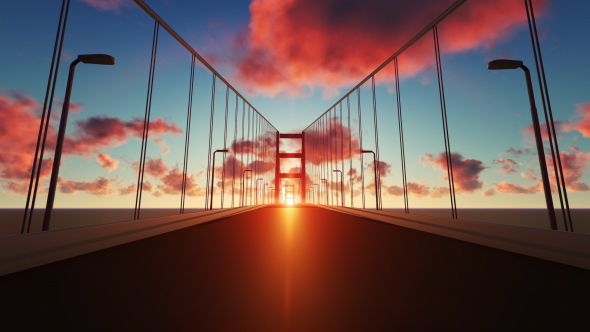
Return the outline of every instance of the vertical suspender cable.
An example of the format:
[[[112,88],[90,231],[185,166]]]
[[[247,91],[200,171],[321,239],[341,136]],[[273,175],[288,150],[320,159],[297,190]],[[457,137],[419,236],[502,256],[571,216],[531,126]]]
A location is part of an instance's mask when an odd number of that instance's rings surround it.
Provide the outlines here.
[[[184,213],[185,206],[186,188],[188,169],[188,155],[189,151],[190,131],[192,112],[192,101],[194,81],[195,58],[193,54],[191,57],[191,70],[189,88],[189,98],[188,105],[187,118],[185,144],[184,158],[183,167],[183,175],[181,193],[181,199],[180,214]]]
[[[233,209],[234,205],[235,182],[236,170],[236,159],[235,148],[234,151],[233,161],[232,184],[232,201],[231,206]],[[235,114],[234,125],[234,136],[233,141],[232,148],[235,146],[237,137],[237,131],[238,125],[237,127],[238,119],[238,95],[236,94]]]
[[[241,169],[240,174],[242,178],[242,180],[240,184],[241,188],[240,195],[240,205],[241,207],[245,206],[245,202],[244,197],[245,193],[244,176],[245,178],[244,170],[248,168],[244,168],[244,162],[243,158],[244,152],[244,140],[245,108],[245,100],[243,100],[242,121],[242,128],[241,132],[242,136],[240,147]]]
[[[544,112],[549,139],[555,175],[564,223],[566,231],[574,231],[572,221],[566,187],[556,133],[545,73],[534,13],[533,8],[532,1],[525,0],[525,5],[531,40],[534,55],[541,95]],[[561,189],[563,185],[563,197]],[[569,220],[569,230],[568,227],[568,218]],[[565,210],[564,207],[564,199],[565,201]],[[567,219],[566,217],[567,210]]]
[[[361,103],[360,88],[358,88],[357,91],[358,106],[359,138],[360,150],[364,149],[363,148],[362,137],[362,120]],[[364,181],[364,167],[363,163],[364,163],[363,153],[360,153],[361,173],[362,195],[362,205],[364,210],[365,208],[365,202]]]
[[[213,73],[212,84],[211,110],[210,119],[210,132],[209,136],[208,157],[207,175],[206,190],[205,209],[208,211],[209,207],[207,203],[209,200],[209,195],[212,195],[209,188],[209,184],[215,179],[211,179],[210,173],[211,171],[211,160],[212,154],[211,156],[212,144],[212,138],[214,119],[214,111],[215,97],[216,79],[216,75]]]
[[[341,161],[341,199],[341,203],[344,208],[345,204],[345,197],[343,187],[343,177],[345,173],[344,172],[344,153],[343,132],[343,127],[342,106],[342,102],[339,103],[340,107],[340,139]]]
[[[144,125],[143,129],[142,142],[139,167],[135,210],[134,219],[139,219],[140,215],[143,182],[146,158],[147,145],[149,134],[149,127],[151,111],[151,104],[153,93],[153,85],[155,70],[159,32],[159,23],[157,20],[155,23],[152,50],[150,73],[148,84],[148,88],[146,104],[146,109],[144,117]]]
[[[442,74],[442,64],[440,58],[440,54],[438,32],[436,24],[433,28],[434,42],[438,81],[439,85],[439,93],[441,108],[445,146],[445,151],[447,162],[447,169],[449,186],[451,203],[452,215],[454,219],[457,219],[457,212],[455,194],[454,181],[452,165],[452,154],[450,146],[446,108],[443,79]]]
[[[396,87],[396,91],[398,114],[398,121],[400,144],[400,151],[402,171],[403,188],[404,196],[404,212],[409,214],[409,200],[407,186],[406,168],[405,161],[405,148],[403,130],[402,112],[401,103],[401,94],[399,76],[398,60],[397,57],[394,60],[395,75]]]
[[[378,128],[378,123],[377,110],[376,99],[375,82],[375,78],[376,77],[372,76],[372,89],[373,99],[374,121],[375,143],[375,148],[376,160],[374,161],[375,165],[374,169],[377,175],[376,192],[378,205],[376,207],[377,211],[382,209],[381,191],[380,168],[381,167],[379,153]]]
[[[251,108],[252,107],[248,106],[248,119],[247,136],[247,140],[248,144],[247,145],[248,149],[247,160],[247,165],[250,166],[250,159],[252,147],[252,143],[250,139],[250,117],[251,119],[250,112]],[[246,201],[248,205],[251,205],[251,181],[248,190],[248,192],[246,192]],[[252,172],[249,172],[250,177],[250,181],[253,176]],[[250,199],[249,204],[248,201],[248,196]]]
[[[69,10],[70,0],[67,0],[67,7],[66,0],[63,0],[62,3],[52,58],[43,109],[40,121],[39,131],[33,163],[29,185],[21,230],[22,235],[24,232],[28,213],[29,215],[29,221],[27,229],[27,234],[30,230],[36,198],[37,189],[41,171],[44,151],[52,105],[60,61],[68,14]],[[30,211],[29,213],[29,204],[31,197],[34,179],[35,183]],[[64,7],[65,9],[65,20],[64,17]],[[49,100],[49,107],[46,106]],[[57,54],[57,62],[55,61]],[[42,145],[41,138],[43,136]],[[63,28],[62,26],[63,19]]]
[[[352,131],[350,117],[350,103],[348,95],[346,98],[347,102],[348,118],[348,125],[349,147],[349,183],[350,189],[351,203],[351,207],[354,207],[354,203],[353,196],[354,198],[353,187],[353,179],[352,164],[353,160],[352,143]]]
[[[334,190],[333,186],[334,182],[334,167],[335,146],[332,142],[335,135],[334,126],[335,115],[331,115],[333,110],[335,114],[335,106],[329,113],[328,119],[329,127],[329,136],[330,166],[330,181],[331,205],[334,205]]]
[[[228,114],[229,90],[229,86],[226,86],[226,96],[225,115],[224,136],[224,149],[227,149],[227,130]],[[223,154],[222,176],[222,180],[221,201],[221,209],[223,209],[224,203],[225,185],[226,157],[226,153]]]

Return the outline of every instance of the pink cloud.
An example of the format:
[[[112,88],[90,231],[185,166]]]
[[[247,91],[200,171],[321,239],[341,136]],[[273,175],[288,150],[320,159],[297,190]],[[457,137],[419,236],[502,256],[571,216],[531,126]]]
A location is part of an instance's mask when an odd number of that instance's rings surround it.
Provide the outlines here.
[[[491,188],[489,189],[488,189],[484,191],[482,191],[482,196],[487,197],[495,196],[496,194],[496,193],[495,189]]]
[[[238,37],[230,54],[240,54],[230,59],[218,54],[213,56],[217,62],[237,63],[236,79],[243,84],[250,93],[263,93],[268,95],[287,94],[301,94],[306,88],[323,87],[329,92],[356,83],[390,56],[450,5],[452,1],[425,0],[405,1],[372,0],[368,1],[308,0],[254,0],[250,5],[251,18],[247,34]],[[527,26],[523,3],[511,0],[482,0],[467,3],[446,19],[440,26],[441,51],[445,53],[455,53],[473,50],[486,50],[507,39],[518,28]],[[434,65],[431,36],[428,35],[410,49],[411,55],[399,57],[400,72],[404,76],[414,76]],[[388,65],[380,74],[379,80],[393,81],[393,67]],[[536,4],[537,16],[542,15],[546,9],[547,0],[539,0]]]
[[[473,159],[464,159],[462,155],[458,153],[452,153],[451,158],[453,170],[453,174],[455,189],[457,194],[466,193],[472,193],[476,190],[482,188],[483,184],[479,179],[479,176],[482,171],[487,168],[481,161]],[[435,169],[441,170],[441,176],[444,180],[448,180],[447,173],[447,162],[445,153],[441,153],[436,156],[429,154],[420,157],[420,162],[424,165],[431,165]]]
[[[500,159],[492,161],[492,164],[498,164],[502,165],[502,169],[499,170],[500,173],[504,173],[509,175],[517,172],[518,165],[514,160],[505,158],[500,158]]]
[[[567,132],[573,131],[577,131],[581,133],[583,137],[590,137],[590,102],[576,105],[576,113],[582,118],[574,122],[568,122],[563,126],[563,130]]]
[[[107,154],[101,154],[97,155],[97,162],[109,173],[116,169],[117,169],[119,162],[118,160],[112,158]]]
[[[39,126],[40,111],[41,107],[34,99],[24,93],[6,89],[0,89],[0,176],[6,183],[6,189],[19,194],[26,194],[30,177]],[[40,179],[45,179],[50,175],[52,166],[52,158],[44,158]],[[50,125],[48,131],[48,147],[45,151],[54,149],[49,142],[54,142],[56,137],[56,129]]]
[[[91,182],[81,181],[70,181],[60,178],[58,184],[58,192],[66,194],[74,194],[81,191],[97,196],[101,197],[114,194],[117,191],[111,186],[114,180],[112,179],[106,179],[102,177],[98,177],[95,181]]]
[[[134,118],[129,121],[123,121],[118,118],[107,117],[103,115],[91,117],[85,120],[76,121],[76,126],[74,132],[66,137],[64,144],[64,154],[86,155],[97,152],[101,149],[118,146],[123,144],[133,137],[140,141],[143,133],[143,120],[139,118]],[[157,118],[149,123],[149,138],[162,147],[164,151],[168,151],[165,143],[161,136],[166,134],[177,135],[183,132],[176,124],[166,122],[163,118]]]
[[[338,153],[333,153],[332,157],[334,161],[349,160],[351,155],[356,157],[360,152],[360,144],[356,135],[352,133],[352,130],[343,124],[341,125],[338,117],[333,117],[328,119],[327,129],[325,130],[316,129],[316,127],[310,127],[306,132],[306,145],[308,145],[308,149],[314,148],[316,152],[319,149],[326,149],[330,148],[334,151],[338,148]],[[322,160],[320,153],[310,153],[306,157],[306,161],[318,166]],[[349,151],[349,140],[351,147],[351,151]]]
[[[507,194],[535,194],[541,192],[540,184],[534,184],[526,187],[504,181],[503,182],[494,184],[495,189],[500,193]]]

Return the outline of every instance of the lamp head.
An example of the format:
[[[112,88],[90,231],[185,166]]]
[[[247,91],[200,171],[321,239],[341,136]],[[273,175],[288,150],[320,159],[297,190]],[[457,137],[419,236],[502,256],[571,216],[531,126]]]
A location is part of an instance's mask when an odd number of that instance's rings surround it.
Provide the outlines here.
[[[216,150],[216,152],[219,152],[224,153],[228,152],[228,149],[223,149],[221,150]]]
[[[115,62],[115,58],[109,55],[103,54],[87,54],[83,55],[78,55],[77,59],[81,62],[88,64],[109,65],[114,65],[116,61]]]
[[[361,153],[374,153],[370,150],[361,150]]]
[[[490,70],[498,70],[513,69],[517,69],[523,66],[523,61],[518,60],[498,59],[492,61],[488,63],[487,68]]]

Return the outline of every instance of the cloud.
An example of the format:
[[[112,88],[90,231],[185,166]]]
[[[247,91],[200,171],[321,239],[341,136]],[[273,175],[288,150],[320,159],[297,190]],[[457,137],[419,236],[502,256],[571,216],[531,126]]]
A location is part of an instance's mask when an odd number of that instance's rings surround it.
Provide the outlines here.
[[[434,188],[430,191],[429,196],[431,198],[441,198],[449,195],[449,188],[447,187],[437,187],[435,188]]]
[[[0,89],[0,177],[4,180],[6,189],[15,193],[26,194],[30,177],[38,133],[40,113],[41,106],[31,97],[22,92],[5,89]],[[44,158],[40,179],[45,179],[51,174],[52,158]],[[50,125],[48,131],[48,150],[54,150],[50,142],[54,142],[56,137],[56,129]]]
[[[452,153],[451,158],[453,170],[453,174],[455,189],[457,194],[468,193],[472,193],[476,190],[482,188],[483,184],[479,179],[479,176],[482,171],[487,168],[481,161],[473,159],[464,159],[462,155],[458,153]],[[447,172],[447,162],[445,153],[441,153],[436,156],[429,154],[420,157],[420,162],[424,165],[431,165],[435,169],[441,170],[441,178],[448,181]]]
[[[484,191],[482,191],[482,196],[486,197],[490,197],[496,195],[496,193],[495,189],[491,188],[489,189],[488,189]]]
[[[276,147],[275,144],[275,136],[276,136],[274,132],[267,132],[266,135],[262,135],[254,140],[245,140],[238,139],[230,144],[230,153],[235,155],[240,154],[250,154],[256,157],[265,157],[264,153],[268,153],[274,151]]]
[[[507,150],[506,151],[501,153],[500,155],[507,155],[512,156],[515,158],[526,156],[536,156],[536,152],[533,152],[531,149],[527,148],[517,150],[511,147]]]
[[[349,160],[351,152],[353,157],[359,155],[360,151],[360,144],[356,135],[352,133],[352,130],[343,124],[341,126],[339,118],[335,116],[328,119],[326,129],[322,130],[315,127],[310,127],[306,132],[306,144],[308,147],[306,153],[306,161],[318,166],[322,161],[322,155],[318,152],[322,149],[330,149],[335,152],[331,155],[333,161]],[[349,150],[349,143],[350,143],[352,151]],[[324,156],[324,158],[329,158],[329,156]]]
[[[498,164],[502,165],[502,169],[498,170],[498,172],[508,174],[508,175],[513,174],[517,172],[518,164],[513,160],[502,157],[501,159],[495,160],[492,161],[492,164]]]
[[[584,172],[588,170],[587,164],[590,164],[590,153],[586,154],[579,152],[575,152],[569,153],[562,150],[561,155],[562,166],[564,178],[568,191],[575,192],[586,192],[590,191],[590,187],[585,183],[580,180]],[[549,171],[554,173],[553,170],[553,164],[549,158],[548,163]]]
[[[96,153],[102,149],[120,146],[132,138],[141,140],[143,132],[143,120],[139,118],[134,118],[129,121],[123,121],[118,118],[113,118],[102,115],[91,117],[85,120],[76,121],[76,126],[73,133],[67,136],[64,143],[64,154],[86,155]],[[163,118],[157,118],[149,122],[149,138],[159,145],[165,153],[169,150],[161,136],[168,134],[177,135],[183,132],[176,124],[166,122]]]
[[[113,159],[107,154],[100,154],[98,155],[97,156],[97,162],[109,173],[118,168],[119,161],[115,159]]]
[[[117,190],[119,190],[119,194],[123,196],[126,195],[133,193],[136,193],[137,189],[137,184],[133,184],[126,187],[122,187]],[[143,185],[142,186],[142,191],[151,192],[153,191],[153,185],[148,181],[144,181]]]
[[[303,94],[306,90],[321,86],[329,94],[341,87],[346,87],[356,83],[383,62],[449,6],[454,1],[426,0],[404,1],[378,0],[353,0],[349,1],[331,0],[318,1],[314,0],[254,0],[250,5],[251,18],[248,31],[235,39],[230,59],[220,54],[210,55],[217,62],[236,63],[236,80],[241,83],[249,93],[262,93],[271,96],[285,94]],[[474,2],[468,2],[447,18],[440,26],[440,41],[442,53],[456,53],[475,50],[488,50],[499,42],[504,42],[518,27],[524,27],[526,23],[523,3],[511,0],[483,0]],[[427,35],[399,59],[400,73],[404,76],[414,76],[434,65],[431,35]],[[393,67],[388,65],[380,74],[379,80],[393,81]],[[537,16],[543,15],[548,0],[538,0],[536,6]]]
[[[7,89],[0,89],[0,152],[0,176],[6,189],[15,193],[24,194],[22,188],[28,187],[35,150],[42,107],[31,97],[25,93]],[[72,133],[67,135],[64,144],[64,155],[78,155],[86,157],[99,154],[104,155],[99,150],[115,147],[123,144],[131,138],[141,139],[143,128],[143,121],[136,117],[130,121],[123,121],[117,118],[112,118],[104,116],[96,116],[84,120],[76,121]],[[165,146],[165,142],[161,136],[167,134],[181,134],[180,128],[173,123],[169,123],[160,117],[150,122],[150,138],[161,146]],[[49,122],[45,155],[49,155],[54,152],[57,131],[52,122]],[[45,158],[40,177],[43,184],[51,172],[52,164],[52,158]],[[105,165],[109,164],[108,169],[113,169],[117,160],[107,161],[106,157],[98,162]],[[74,109],[79,109],[81,104],[74,103]]]
[[[507,194],[535,194],[541,191],[540,184],[534,184],[526,187],[504,181],[503,182],[494,184],[495,189],[500,193]]]
[[[569,132],[575,130],[581,133],[583,137],[587,138],[590,137],[590,102],[586,103],[578,104],[576,106],[576,113],[582,118],[576,121],[572,122],[565,123],[563,127],[563,131]]]
[[[154,193],[154,196],[158,197],[165,194],[170,195],[177,195],[181,194],[182,190],[182,183],[183,177],[182,173],[179,169],[175,168],[170,171],[164,176],[160,178],[161,184],[157,186],[158,191]],[[196,180],[194,175],[188,175],[186,178],[186,195],[192,197],[200,197],[205,196],[205,192],[202,188],[197,185]]]
[[[428,185],[410,182],[408,182],[407,186],[408,194],[418,198],[430,197],[431,198],[440,198],[448,195],[449,191],[448,187],[436,187],[431,189]],[[395,197],[403,195],[403,187],[395,186],[383,186],[384,191],[382,191],[384,194],[393,196]]]
[[[59,177],[58,188],[58,192],[66,194],[74,194],[81,191],[97,196],[101,197],[114,194],[116,190],[112,188],[113,179],[106,179],[102,177],[98,177],[95,181],[91,182],[81,181],[73,181],[65,180]]]
[[[430,187],[427,186],[427,185],[410,182],[408,182],[407,185],[408,194],[412,194],[414,196],[419,198],[428,196],[430,192]]]
[[[378,165],[377,169],[381,172],[380,173],[381,178],[384,178],[391,174],[391,165],[384,161],[380,161],[376,163]],[[375,167],[374,166],[375,162],[371,161],[368,165],[371,171],[371,174],[374,176]]]
[[[535,144],[534,132],[534,128],[532,124],[523,129],[523,133],[525,134],[525,141],[529,143],[534,146]],[[545,140],[549,141],[549,134],[548,136],[547,126],[546,122],[542,122],[540,125],[541,137]],[[554,125],[556,130],[557,136],[559,138],[562,136],[560,130],[559,126],[561,126],[563,122],[559,121],[554,121]]]
[[[156,177],[160,177],[164,175],[168,170],[168,166],[166,164],[161,158],[157,158],[153,159],[148,157],[145,163],[145,168],[144,172],[152,176]]]
[[[535,171],[532,170],[526,173],[522,173],[520,174],[521,178],[531,180],[537,181],[539,180],[535,172]]]
[[[132,0],[77,0],[87,4],[97,9],[104,11],[111,11],[117,13],[119,13],[122,6],[128,7],[132,5]]]

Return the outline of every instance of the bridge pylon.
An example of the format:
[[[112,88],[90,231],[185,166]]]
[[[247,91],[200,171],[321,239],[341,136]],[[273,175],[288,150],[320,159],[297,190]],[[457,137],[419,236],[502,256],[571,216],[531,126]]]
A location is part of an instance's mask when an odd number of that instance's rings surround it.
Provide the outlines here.
[[[301,203],[306,203],[306,198],[304,194],[306,186],[305,150],[305,138],[304,133],[284,134],[277,132],[276,143],[276,157],[275,180],[275,202],[280,202],[281,186],[280,188],[281,179],[286,178],[300,178]],[[290,139],[301,139],[301,152],[297,153],[282,153],[279,151],[280,141],[281,138]],[[286,158],[300,159],[301,165],[300,173],[281,173],[280,169],[281,159],[288,159]]]

